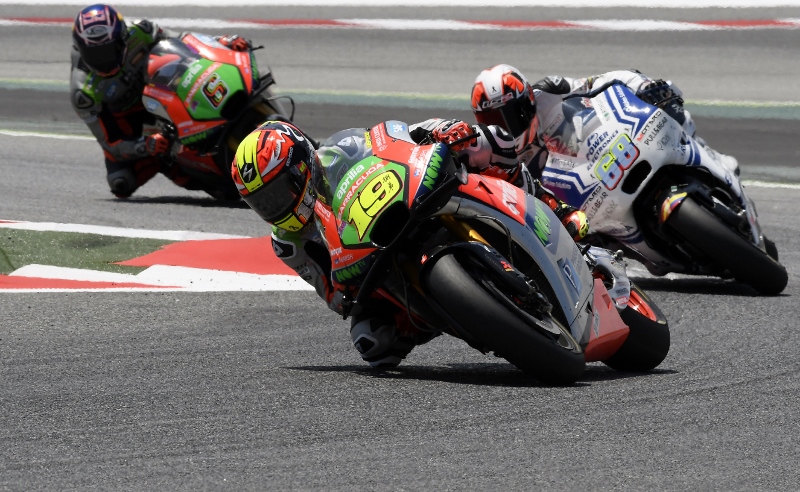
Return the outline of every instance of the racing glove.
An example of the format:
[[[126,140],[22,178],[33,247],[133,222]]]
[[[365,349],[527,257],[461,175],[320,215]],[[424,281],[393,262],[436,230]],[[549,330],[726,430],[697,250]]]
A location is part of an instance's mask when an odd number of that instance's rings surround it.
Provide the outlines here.
[[[683,104],[682,93],[669,82],[661,79],[657,79],[647,83],[637,92],[637,96],[642,100],[663,110],[682,125],[686,119]]]
[[[219,42],[230,49],[236,51],[245,51],[252,48],[252,43],[248,40],[241,37],[237,35],[229,35],[225,36],[218,37]]]
[[[588,220],[584,212],[573,207],[559,200],[544,188],[544,187],[537,183],[535,197],[548,205],[576,242],[582,240],[588,232],[589,228]]]
[[[472,127],[464,121],[458,120],[446,120],[431,131],[431,136],[435,141],[447,144],[476,133]],[[451,150],[458,152],[468,147],[471,141],[467,140],[452,146]]]
[[[170,141],[167,137],[160,133],[156,133],[145,137],[145,147],[148,154],[152,156],[156,156],[165,154],[169,152]]]

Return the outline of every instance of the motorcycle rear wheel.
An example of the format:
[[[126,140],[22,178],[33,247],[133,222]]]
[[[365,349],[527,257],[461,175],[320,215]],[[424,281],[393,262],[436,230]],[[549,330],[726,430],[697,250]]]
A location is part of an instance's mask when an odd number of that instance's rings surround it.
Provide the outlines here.
[[[585,359],[582,352],[562,346],[555,335],[547,336],[524,321],[527,313],[512,313],[508,303],[500,303],[462,264],[454,255],[444,255],[436,261],[423,281],[428,293],[448,315],[479,342],[520,369],[543,383],[554,385],[568,385],[573,383],[584,373]]]
[[[623,371],[640,372],[648,371],[658,366],[667,356],[670,346],[670,333],[666,318],[657,306],[639,287],[631,283],[631,296],[629,304],[620,314],[621,318],[629,328],[629,334],[622,346],[612,357],[602,362],[615,370]]]
[[[686,198],[667,220],[666,224],[696,248],[714,260],[716,264],[729,270],[736,279],[749,285],[763,295],[776,295],[783,291],[789,281],[786,269],[772,257],[759,249],[728,227],[709,211],[690,198]],[[776,247],[773,255],[777,257]]]

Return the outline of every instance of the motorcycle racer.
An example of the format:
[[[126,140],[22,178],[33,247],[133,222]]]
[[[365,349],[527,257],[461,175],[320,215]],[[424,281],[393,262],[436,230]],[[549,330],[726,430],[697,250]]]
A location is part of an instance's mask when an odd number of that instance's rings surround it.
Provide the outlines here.
[[[323,168],[311,139],[293,124],[269,120],[255,130],[240,143],[231,167],[232,177],[243,199],[258,215],[272,226],[272,242],[275,255],[315,289],[318,295],[336,312],[342,314],[345,308],[343,302],[348,289],[331,278],[332,261],[323,237],[314,219],[318,188],[325,186]],[[413,326],[405,313],[380,300],[376,300],[367,310],[353,315],[350,332],[353,344],[364,360],[374,367],[393,367],[398,365],[416,345],[425,343],[441,333],[423,332]],[[459,121],[430,120],[409,127],[412,140],[422,144],[432,142],[455,143],[452,149],[471,172],[494,173],[532,191],[536,185],[514,159],[512,153],[494,152],[489,135],[499,131],[484,125],[476,128]],[[625,304],[631,290],[618,258],[600,252],[589,257],[592,264],[609,275],[616,275],[613,296]],[[477,143],[456,142],[474,133]]]
[[[501,126],[513,136],[517,153],[526,164],[531,174],[536,177],[540,176],[550,151],[563,152],[564,143],[552,137],[564,116],[559,114],[563,95],[588,92],[614,82],[624,84],[642,100],[660,108],[682,125],[684,132],[704,146],[729,170],[738,174],[738,163],[734,157],[721,154],[708,147],[705,141],[695,135],[696,127],[690,113],[683,106],[682,91],[670,81],[655,80],[635,70],[618,70],[583,78],[570,78],[558,76],[549,76],[531,85],[520,71],[509,65],[501,64],[482,71],[475,80],[471,95],[471,105],[477,121],[481,123]]]
[[[161,40],[179,36],[147,20],[125,21],[121,14],[109,5],[95,4],[82,9],[75,18],[72,31],[73,45],[71,60],[70,97],[75,112],[87,125],[103,150],[110,190],[117,197],[126,198],[160,171],[179,186],[192,190],[203,190],[213,195],[219,191],[212,189],[206,190],[201,183],[185,174],[176,166],[169,166],[159,157],[169,152],[170,138],[160,133],[145,135],[145,129],[152,121],[141,100],[150,49]],[[222,44],[232,50],[241,51],[251,48],[249,41],[234,35],[215,38]]]

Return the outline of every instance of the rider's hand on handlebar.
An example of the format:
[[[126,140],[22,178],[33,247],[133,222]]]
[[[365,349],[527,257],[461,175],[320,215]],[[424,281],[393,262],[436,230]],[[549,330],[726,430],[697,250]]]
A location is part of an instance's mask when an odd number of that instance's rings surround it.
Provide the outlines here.
[[[169,151],[170,141],[167,137],[160,133],[156,133],[145,138],[145,147],[149,155],[154,156],[165,154]]]
[[[431,136],[435,141],[447,144],[468,136],[474,133],[472,127],[464,121],[458,120],[446,120],[432,130]],[[470,143],[469,139],[450,148],[457,152],[468,147]]]
[[[218,38],[218,41],[225,46],[235,51],[245,51],[252,48],[252,43],[248,40],[237,35],[228,35],[226,36],[222,36]]]

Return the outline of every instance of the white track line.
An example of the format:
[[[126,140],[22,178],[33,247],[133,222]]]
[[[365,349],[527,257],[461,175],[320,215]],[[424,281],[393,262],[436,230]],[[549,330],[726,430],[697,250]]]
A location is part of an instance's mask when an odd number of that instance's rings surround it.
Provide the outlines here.
[[[90,291],[139,292],[148,291],[159,292],[179,290],[192,292],[275,291],[306,291],[315,289],[296,275],[261,275],[237,272],[159,265],[152,266],[135,275],[44,265],[32,264],[19,268],[8,276],[29,278],[142,284],[143,287],[56,289],[39,288],[35,289],[0,289],[0,293],[13,292],[41,292],[45,291],[82,292]]]
[[[68,224],[48,222],[35,222],[14,221],[10,222],[0,222],[0,228],[5,228],[53,232],[69,232],[94,234],[119,237],[152,239],[174,241],[212,240],[217,239],[240,239],[249,237],[235,235],[189,231],[158,231],[127,228],[78,224]]]

